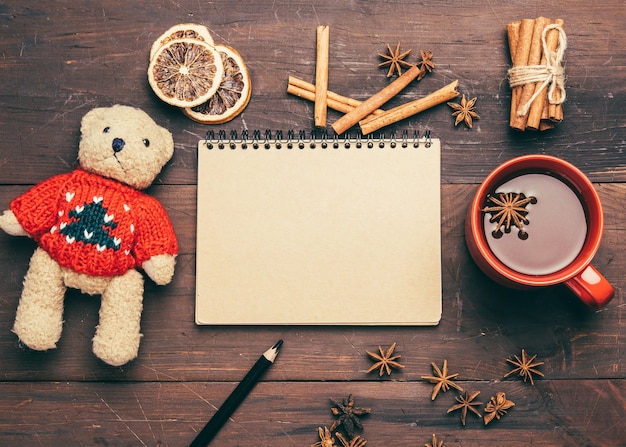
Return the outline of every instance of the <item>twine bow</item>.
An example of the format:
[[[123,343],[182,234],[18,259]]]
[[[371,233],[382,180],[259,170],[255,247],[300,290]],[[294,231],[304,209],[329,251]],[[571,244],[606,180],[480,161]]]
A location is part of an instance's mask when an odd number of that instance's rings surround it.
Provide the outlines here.
[[[513,67],[509,70],[509,84],[511,88],[533,83],[541,83],[540,87],[535,89],[534,93],[528,101],[517,110],[517,116],[524,116],[529,110],[533,102],[542,92],[546,88],[548,88],[548,101],[552,104],[560,104],[564,102],[566,98],[564,69],[561,65],[567,45],[567,37],[562,27],[557,24],[552,24],[545,27],[542,33],[542,41],[543,51],[546,57],[545,65],[529,65]],[[547,46],[546,39],[547,32],[553,29],[557,30],[559,34],[558,45],[555,51],[550,51]]]

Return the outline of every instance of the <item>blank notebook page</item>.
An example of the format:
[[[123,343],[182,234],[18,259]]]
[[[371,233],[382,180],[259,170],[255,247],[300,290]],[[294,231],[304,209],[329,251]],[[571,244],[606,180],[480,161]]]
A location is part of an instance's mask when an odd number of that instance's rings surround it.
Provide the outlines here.
[[[199,175],[198,183],[196,291],[196,323],[202,325],[337,325],[433,325],[439,322],[441,313],[440,198],[440,141],[433,138],[428,148],[423,140],[418,146],[401,147],[388,141],[376,142],[372,148],[340,145],[336,148],[309,147],[288,149],[286,145],[254,148],[250,144],[208,148],[206,141],[200,141],[198,148]]]

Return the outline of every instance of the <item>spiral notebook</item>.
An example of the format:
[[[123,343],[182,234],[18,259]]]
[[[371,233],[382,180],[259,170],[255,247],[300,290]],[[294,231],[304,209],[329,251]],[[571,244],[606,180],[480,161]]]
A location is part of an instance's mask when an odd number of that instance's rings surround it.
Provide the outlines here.
[[[223,135],[199,141],[198,152],[196,295],[196,323],[201,325],[437,325],[441,315],[440,171],[440,141],[427,135],[397,138],[337,139],[271,136],[249,138]]]

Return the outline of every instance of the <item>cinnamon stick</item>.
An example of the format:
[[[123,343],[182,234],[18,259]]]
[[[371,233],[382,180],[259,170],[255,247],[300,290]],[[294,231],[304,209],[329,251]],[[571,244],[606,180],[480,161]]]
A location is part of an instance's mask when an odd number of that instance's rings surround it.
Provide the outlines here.
[[[551,121],[547,120],[541,120],[539,125],[539,129],[540,131],[544,131],[552,129],[555,127],[553,123]]]
[[[549,104],[549,109],[548,116],[551,121],[556,122],[561,122],[563,119],[563,112],[562,103],[558,104]],[[564,26],[564,21],[561,19],[555,19],[555,23],[562,27]],[[550,30],[549,34],[550,33],[555,32],[556,35],[558,40],[558,30]],[[554,47],[554,52],[558,45],[558,41]]]
[[[317,26],[317,46],[316,69],[316,83],[315,98],[314,115],[315,127],[326,127],[327,109],[328,71],[329,59],[329,26]]]
[[[513,67],[528,65],[528,60],[530,53],[535,21],[534,19],[522,19],[520,24],[519,33],[519,37],[516,51],[513,57]],[[521,100],[522,86],[514,87],[519,91],[516,95],[517,102],[511,105],[514,109],[514,113],[511,114],[510,127],[520,130],[524,130],[525,128],[526,120],[520,120],[516,113]]]
[[[550,121],[555,122],[557,123],[562,121],[563,119],[563,113],[562,104],[550,104],[549,109],[549,117]]]
[[[512,65],[515,66],[515,58],[518,46],[519,40],[521,21],[515,21],[507,24],[507,34],[508,38],[509,50]],[[511,95],[510,123],[513,123],[515,117],[517,106],[519,94],[519,88],[512,88]]]
[[[375,131],[383,127],[397,122],[421,112],[441,103],[446,102],[460,94],[457,90],[458,80],[456,80],[442,88],[424,97],[404,104],[391,109],[380,115],[359,122],[362,134],[366,135]]]
[[[420,74],[421,70],[415,65],[408,70],[387,86],[369,98],[357,107],[337,120],[332,126],[337,134],[342,134],[350,128],[396,95]]]
[[[293,76],[289,76],[288,81],[288,92],[314,102],[316,88],[314,84],[312,84]],[[349,97],[343,96],[332,91],[328,90],[327,95],[328,106],[333,109],[344,113],[348,113],[363,102]],[[382,109],[378,109],[372,112],[372,115],[376,115],[384,112]],[[342,108],[334,108],[330,103],[337,103],[335,104]],[[313,93],[309,95],[304,92]]]
[[[507,24],[507,35],[511,60],[512,64],[515,62],[515,56],[517,51],[519,39],[519,34],[521,23],[521,21],[515,21]]]
[[[540,122],[547,96],[547,88],[544,87],[542,93],[537,96],[531,105],[528,114],[526,127],[533,130],[539,129]],[[543,17],[536,20],[542,20],[539,38],[539,43],[541,55],[540,59],[537,63],[545,66],[547,62],[547,55],[543,52],[542,37],[545,27],[549,25],[552,21]],[[555,50],[558,37],[558,30],[551,30],[547,32],[546,41],[546,46],[549,52]],[[542,87],[543,82],[538,82],[533,85],[529,84],[532,88],[527,101]],[[529,65],[533,62],[529,60]]]
[[[315,85],[311,84],[290,75],[287,90],[288,93],[313,102],[315,101]],[[340,95],[331,91],[327,91],[327,106],[332,109],[344,113],[348,113],[361,104],[361,101],[346,97]],[[368,116],[374,116],[385,112],[384,110],[378,109]]]
[[[537,65],[541,62],[542,46],[542,34],[548,20],[544,17],[538,17],[534,22],[528,55],[526,65]],[[528,118],[528,111],[523,109],[531,98],[534,92],[535,84],[528,83],[522,86],[522,88],[517,106],[516,120],[514,120],[513,127],[520,130],[525,130]]]

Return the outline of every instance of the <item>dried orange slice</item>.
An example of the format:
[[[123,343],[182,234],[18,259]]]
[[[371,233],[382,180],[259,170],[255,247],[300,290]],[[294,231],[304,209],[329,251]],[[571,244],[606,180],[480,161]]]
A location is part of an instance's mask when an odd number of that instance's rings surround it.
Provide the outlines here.
[[[148,78],[150,85],[158,97],[168,104],[179,107],[194,107],[207,101],[218,90],[224,71],[221,57],[214,47],[201,40],[192,38],[182,38],[168,41],[157,50],[148,67]]]
[[[215,45],[216,49],[220,54],[224,69],[224,73],[219,87],[214,95],[201,105],[183,108],[183,112],[191,119],[204,124],[220,124],[232,120],[247,106],[251,93],[251,82],[249,73],[243,59],[237,51],[227,45]]]
[[[155,40],[150,51],[150,59],[151,61],[158,49],[168,42],[172,40],[186,38],[190,38],[202,40],[212,46],[214,45],[214,41],[208,29],[202,25],[191,23],[186,23],[184,24],[178,24],[171,27]]]

